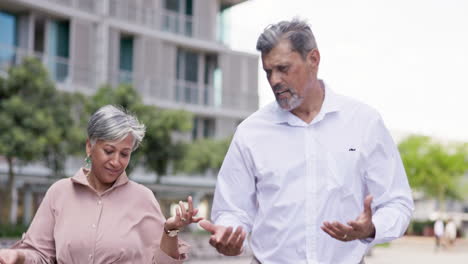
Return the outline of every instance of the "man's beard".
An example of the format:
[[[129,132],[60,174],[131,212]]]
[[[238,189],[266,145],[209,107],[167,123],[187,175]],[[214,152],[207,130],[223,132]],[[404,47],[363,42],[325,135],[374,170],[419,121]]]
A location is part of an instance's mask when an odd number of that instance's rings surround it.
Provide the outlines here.
[[[283,110],[287,111],[291,111],[295,109],[301,105],[303,101],[303,98],[298,95],[294,89],[290,87],[285,90],[280,94],[276,94],[278,90],[282,90],[285,88],[281,85],[276,85],[273,89],[277,103]],[[290,97],[279,99],[279,96],[284,93],[289,93]]]

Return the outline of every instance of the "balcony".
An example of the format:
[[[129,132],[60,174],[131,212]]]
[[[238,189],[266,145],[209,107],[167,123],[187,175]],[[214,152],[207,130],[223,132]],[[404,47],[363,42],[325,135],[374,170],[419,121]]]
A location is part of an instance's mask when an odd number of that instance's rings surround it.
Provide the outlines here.
[[[161,11],[163,20],[162,30],[165,31],[187,36],[192,38],[193,34],[193,17],[167,10],[162,12]]]
[[[95,13],[96,11],[96,2],[98,1],[90,0],[45,0],[48,2],[54,3],[60,5],[72,8],[76,8],[86,12]]]
[[[74,91],[81,91],[88,93],[94,89],[94,82],[96,74],[89,69],[92,67],[81,67],[71,64],[68,58],[59,57],[48,54],[36,52],[11,46],[7,46],[0,44],[0,74],[3,76],[7,76],[9,67],[19,65],[25,57],[35,57],[39,59],[47,69],[52,80],[56,82],[61,90]],[[79,90],[78,87],[82,87]]]

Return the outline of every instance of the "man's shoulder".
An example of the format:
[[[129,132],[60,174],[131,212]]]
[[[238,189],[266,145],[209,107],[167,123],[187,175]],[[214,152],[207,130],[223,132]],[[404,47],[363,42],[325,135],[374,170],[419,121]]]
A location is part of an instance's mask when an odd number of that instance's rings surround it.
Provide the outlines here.
[[[356,98],[340,94],[335,94],[338,99],[343,113],[350,115],[357,116],[362,118],[371,119],[375,119],[380,117],[380,115],[376,108],[375,108],[360,100]]]
[[[256,111],[249,116],[238,125],[238,129],[246,129],[263,124],[274,123],[277,118],[278,110],[277,104],[274,100],[273,102],[269,103],[266,105],[261,107]]]

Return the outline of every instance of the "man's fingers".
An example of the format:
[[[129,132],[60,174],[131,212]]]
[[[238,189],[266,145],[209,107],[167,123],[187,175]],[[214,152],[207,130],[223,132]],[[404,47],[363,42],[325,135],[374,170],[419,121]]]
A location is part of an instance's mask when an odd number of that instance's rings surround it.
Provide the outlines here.
[[[325,226],[322,226],[321,229],[326,233],[332,237],[336,239],[341,240],[342,238],[342,236],[340,237],[334,232],[330,229]]]
[[[227,227],[223,233],[219,235],[217,235],[217,239],[216,237],[218,243],[226,244],[226,243],[229,239],[230,235],[231,236],[233,229],[232,227]]]
[[[367,195],[364,201],[364,211],[365,213],[370,215],[372,214],[371,205],[373,199],[372,195]]]
[[[217,226],[211,223],[211,222],[207,220],[204,220],[199,222],[200,227],[201,227],[212,234],[215,234],[217,229],[216,227]]]
[[[234,246],[234,247],[239,249],[240,250],[242,249],[244,241],[246,237],[246,234],[248,234],[244,231],[242,231],[237,241]]]
[[[333,230],[336,234],[340,235],[341,234],[347,234],[353,230],[352,227],[347,226],[342,224],[338,222],[333,222],[327,226],[328,228]]]
[[[193,223],[197,223],[204,219],[203,217],[192,217],[192,221]]]
[[[242,227],[240,226],[238,226],[235,231],[229,238],[226,244],[227,246],[232,248],[236,245],[239,238],[242,233]]]

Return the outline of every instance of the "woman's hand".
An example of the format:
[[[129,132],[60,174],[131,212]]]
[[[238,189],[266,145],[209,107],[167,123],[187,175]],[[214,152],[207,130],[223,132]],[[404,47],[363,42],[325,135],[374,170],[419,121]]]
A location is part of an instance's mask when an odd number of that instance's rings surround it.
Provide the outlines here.
[[[0,264],[23,264],[24,262],[24,257],[19,251],[10,249],[4,249],[0,250]]]
[[[188,209],[186,209],[183,202],[181,200],[179,203],[179,208],[176,208],[176,215],[171,217],[167,219],[163,227],[167,230],[179,230],[188,225],[192,223],[197,223],[203,219],[203,217],[194,217],[198,214],[198,210],[197,208],[193,209],[193,203],[192,198],[190,195],[187,200],[188,204]]]

